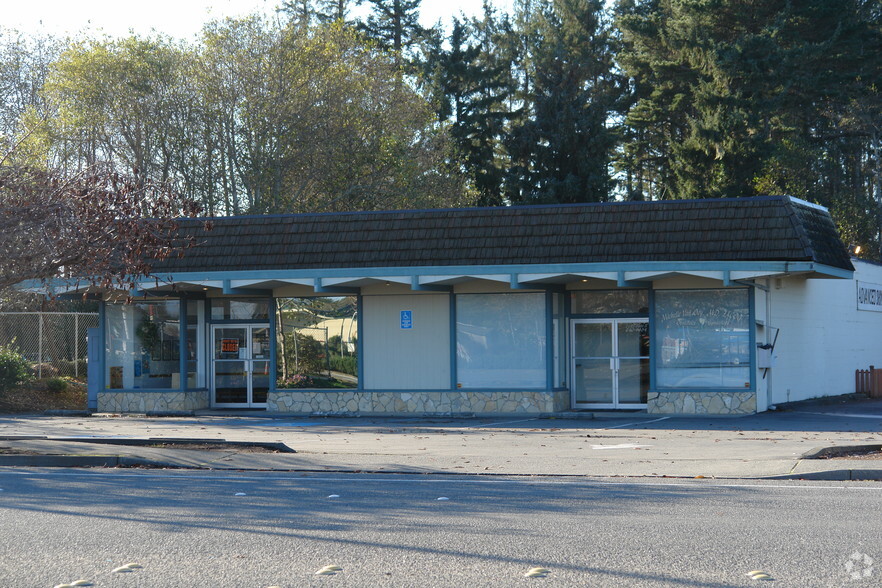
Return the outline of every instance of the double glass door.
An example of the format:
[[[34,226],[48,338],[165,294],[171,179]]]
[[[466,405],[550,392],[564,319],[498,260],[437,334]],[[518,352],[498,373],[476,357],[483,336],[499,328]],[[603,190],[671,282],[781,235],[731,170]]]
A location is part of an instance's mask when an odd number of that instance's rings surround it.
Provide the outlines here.
[[[576,319],[571,322],[571,348],[573,352],[573,404],[577,407],[610,408],[640,408],[646,406],[649,386],[649,326],[647,318],[623,318],[619,319]]]
[[[256,325],[212,326],[212,344],[213,352],[212,379],[213,407],[266,407],[271,375],[270,348],[270,330],[267,324]]]

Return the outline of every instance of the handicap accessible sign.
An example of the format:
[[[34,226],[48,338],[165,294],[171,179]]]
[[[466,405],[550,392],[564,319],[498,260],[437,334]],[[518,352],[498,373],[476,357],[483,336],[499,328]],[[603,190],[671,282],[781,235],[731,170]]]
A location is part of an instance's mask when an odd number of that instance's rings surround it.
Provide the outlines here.
[[[413,329],[413,323],[412,310],[401,310],[400,313],[400,329]]]

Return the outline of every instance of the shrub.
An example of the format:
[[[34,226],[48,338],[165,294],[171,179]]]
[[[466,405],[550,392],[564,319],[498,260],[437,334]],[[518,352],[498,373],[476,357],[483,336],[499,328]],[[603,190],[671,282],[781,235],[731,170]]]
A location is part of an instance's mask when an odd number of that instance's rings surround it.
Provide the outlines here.
[[[18,351],[9,347],[0,346],[0,391],[6,390],[29,381],[31,378],[31,365]]]
[[[331,355],[330,358],[331,369],[334,371],[340,372],[352,375],[357,375],[357,359],[353,356],[349,356]]]
[[[68,382],[62,378],[54,377],[46,380],[45,383],[48,391],[52,393],[58,394],[66,391],[68,386]]]
[[[281,389],[304,388],[310,388],[314,387],[313,379],[308,376],[300,374],[296,374],[284,379],[278,380],[276,387]]]

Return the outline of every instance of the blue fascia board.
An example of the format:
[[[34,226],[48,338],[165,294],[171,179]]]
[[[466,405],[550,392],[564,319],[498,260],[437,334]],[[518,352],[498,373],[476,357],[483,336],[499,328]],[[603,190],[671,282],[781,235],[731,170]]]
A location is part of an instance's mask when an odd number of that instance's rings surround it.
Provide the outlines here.
[[[833,277],[847,279],[853,279],[855,271],[853,271],[822,264],[815,263],[814,272]]]
[[[265,289],[239,288],[235,288],[231,286],[231,279],[223,279],[222,293],[225,295],[236,295],[253,296],[272,297],[272,291]]]
[[[364,277],[443,275],[457,276],[461,275],[531,273],[557,273],[651,271],[765,271],[785,273],[803,273],[812,271],[849,278],[854,272],[810,262],[761,261],[755,262],[729,261],[697,261],[673,262],[645,261],[647,262],[562,264],[443,266],[336,268],[292,270],[257,270],[185,272],[156,275],[164,281],[177,282],[192,280],[261,280],[309,278],[313,279],[347,277],[357,278]],[[336,288],[339,292],[340,286],[326,288]]]
[[[453,286],[449,285],[425,285],[419,283],[419,276],[413,275],[411,278],[411,290],[416,291],[441,292],[450,293],[453,291]]]
[[[241,280],[316,279],[315,288],[316,293],[358,294],[359,288],[339,286],[321,287],[321,278],[355,278],[386,277],[390,275],[407,276],[441,275],[450,276],[493,274],[552,273],[627,272],[640,271],[667,272],[690,271],[765,271],[784,274],[805,273],[813,272],[825,276],[848,279],[853,279],[853,271],[808,261],[639,261],[631,262],[487,265],[337,268],[274,270],[206,271],[157,274],[150,277],[169,284],[180,282],[206,280]],[[20,283],[17,287],[45,290],[45,285],[36,279]],[[75,285],[75,281],[58,279],[51,281],[50,287]]]

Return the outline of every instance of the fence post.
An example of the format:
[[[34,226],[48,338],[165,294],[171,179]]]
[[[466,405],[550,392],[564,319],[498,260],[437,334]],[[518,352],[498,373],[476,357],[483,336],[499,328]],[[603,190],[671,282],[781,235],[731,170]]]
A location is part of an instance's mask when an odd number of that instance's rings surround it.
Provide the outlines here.
[[[74,360],[75,374],[75,378],[78,378],[78,322],[79,312],[74,315],[75,320],[74,337]]]

